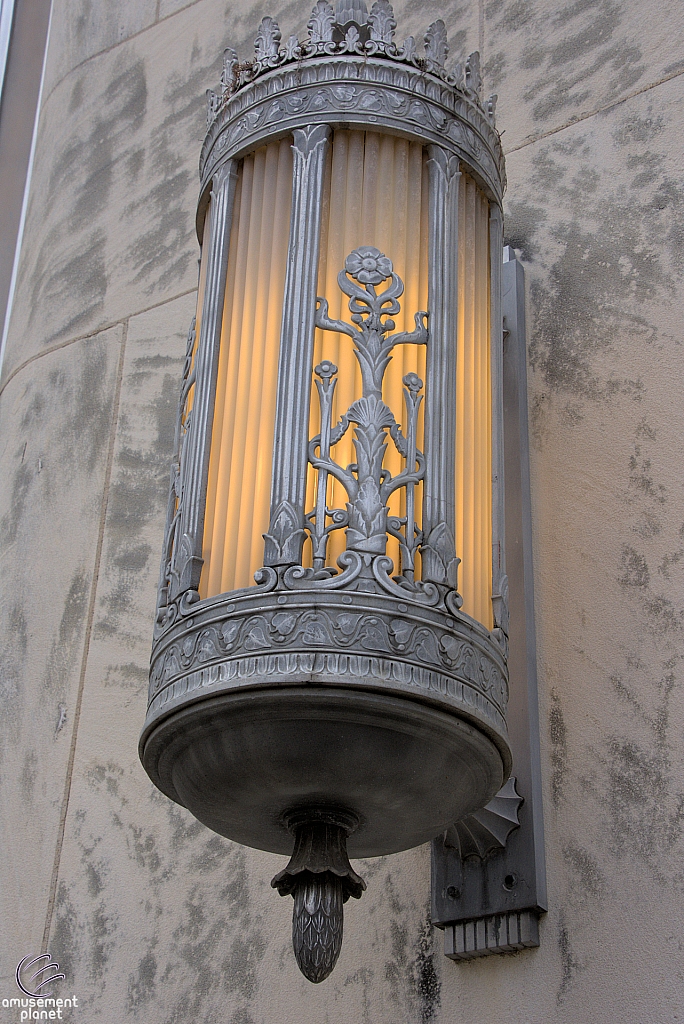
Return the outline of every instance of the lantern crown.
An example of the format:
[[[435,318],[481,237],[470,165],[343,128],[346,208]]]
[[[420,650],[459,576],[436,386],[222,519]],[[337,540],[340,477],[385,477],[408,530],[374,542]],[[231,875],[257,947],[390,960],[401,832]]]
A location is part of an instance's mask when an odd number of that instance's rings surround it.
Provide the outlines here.
[[[400,46],[394,40],[396,21],[393,9],[388,0],[375,0],[369,12],[364,0],[339,0],[335,10],[327,0],[317,0],[308,23],[308,37],[301,41],[292,34],[284,46],[277,21],[269,15],[263,18],[254,42],[254,59],[241,62],[234,48],[225,48],[220,92],[208,91],[208,126],[212,123],[220,109],[231,96],[269,71],[295,63],[299,65],[322,57],[345,56],[370,57],[408,66],[458,91],[481,109],[493,125],[495,117],[496,95],[483,101],[479,51],[470,54],[465,63],[457,62],[447,65],[449,49],[444,21],[439,19],[429,25],[423,39],[424,50],[420,53],[414,37],[409,35]]]
[[[499,202],[505,182],[504,158],[495,124],[496,95],[483,99],[479,52],[471,53],[464,62],[448,63],[449,49],[445,23],[440,19],[427,26],[421,49],[411,35],[398,46],[394,40],[396,20],[389,0],[375,0],[369,12],[363,0],[339,0],[336,10],[327,0],[318,0],[309,20],[307,39],[290,36],[284,46],[278,22],[269,16],[263,18],[254,41],[254,58],[242,61],[232,47],[225,49],[219,90],[207,90],[207,134],[199,163],[204,186],[209,182],[217,163],[234,154],[239,155],[277,133],[282,134],[304,124],[327,123],[373,126],[409,136],[421,135],[456,149],[481,176],[484,188]]]

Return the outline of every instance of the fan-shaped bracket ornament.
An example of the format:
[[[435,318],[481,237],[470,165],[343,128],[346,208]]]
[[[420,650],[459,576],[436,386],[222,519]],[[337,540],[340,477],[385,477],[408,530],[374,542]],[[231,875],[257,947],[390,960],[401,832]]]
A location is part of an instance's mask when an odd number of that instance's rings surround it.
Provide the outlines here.
[[[489,854],[504,849],[510,834],[521,826],[518,814],[524,798],[516,791],[516,777],[512,775],[506,783],[485,807],[467,816],[447,829],[444,835],[444,846],[457,850],[461,858],[475,857],[484,860]]]

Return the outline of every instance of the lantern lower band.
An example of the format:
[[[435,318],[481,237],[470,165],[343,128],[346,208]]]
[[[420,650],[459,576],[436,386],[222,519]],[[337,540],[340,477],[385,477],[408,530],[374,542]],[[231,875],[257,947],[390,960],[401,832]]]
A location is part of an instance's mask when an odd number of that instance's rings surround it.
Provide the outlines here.
[[[264,590],[259,586],[199,604],[195,613],[172,624],[155,654],[152,669],[152,697],[140,747],[144,767],[157,786],[215,831],[246,845],[282,853],[290,852],[291,839],[282,816],[308,806],[339,808],[357,814],[361,824],[348,841],[353,856],[374,856],[409,848],[430,839],[449,823],[487,803],[511,771],[505,723],[507,677],[501,649],[479,623],[443,604],[431,607],[379,593]]]
[[[184,704],[217,694],[252,687],[290,686],[302,683],[366,689],[379,688],[395,695],[419,699],[470,720],[506,743],[507,672],[502,648],[482,625],[461,612],[450,609],[443,600],[430,606],[413,601],[408,590],[405,601],[379,590],[349,593],[342,590],[270,589],[267,583],[196,604],[194,613],[173,623],[153,651],[150,679],[150,700],[142,741],[152,726]]]

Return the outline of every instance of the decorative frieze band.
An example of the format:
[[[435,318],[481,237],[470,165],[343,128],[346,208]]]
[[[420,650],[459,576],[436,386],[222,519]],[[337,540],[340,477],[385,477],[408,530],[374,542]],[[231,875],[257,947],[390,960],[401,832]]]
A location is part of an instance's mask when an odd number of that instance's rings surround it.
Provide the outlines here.
[[[194,696],[204,697],[251,685],[260,687],[279,686],[287,683],[300,685],[303,681],[336,686],[354,686],[373,689],[373,679],[381,680],[384,691],[402,691],[426,697],[432,702],[448,705],[450,710],[475,717],[499,731],[505,731],[505,721],[495,705],[474,687],[461,680],[456,680],[439,673],[383,658],[323,652],[300,653],[295,654],[259,655],[231,660],[197,670],[179,678],[159,692],[148,708],[148,724],[172,710],[177,703],[184,704]]]
[[[381,686],[409,693],[478,720],[498,732],[504,732],[508,689],[506,668],[497,646],[490,643],[486,631],[465,617],[455,619],[440,612],[373,595],[316,592],[315,606],[308,591],[287,594],[277,591],[258,594],[242,591],[243,597],[227,596],[213,605],[203,604],[201,613],[177,622],[155,650],[151,667],[148,724],[172,710],[176,702],[249,685],[280,685],[305,680],[323,685]]]
[[[538,913],[534,910],[523,910],[456,922],[445,927],[444,950],[446,956],[454,960],[470,960],[478,957],[519,950],[539,946],[539,924]]]
[[[200,165],[203,188],[211,178],[216,167],[226,159],[241,156],[270,140],[312,123],[343,124],[365,130],[385,130],[421,141],[440,145],[462,159],[494,200],[500,204],[505,180],[504,159],[498,134],[479,108],[471,103],[465,95],[427,77],[417,68],[390,65],[374,59],[330,58],[270,73],[231,97],[210,127],[203,146]]]

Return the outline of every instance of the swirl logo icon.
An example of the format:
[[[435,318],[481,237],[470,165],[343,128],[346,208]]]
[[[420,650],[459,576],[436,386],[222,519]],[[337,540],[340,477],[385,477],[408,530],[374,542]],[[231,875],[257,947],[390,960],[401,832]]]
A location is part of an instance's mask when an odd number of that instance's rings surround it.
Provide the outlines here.
[[[31,998],[40,998],[42,994],[41,989],[60,979],[65,979],[65,974],[59,973],[59,964],[51,962],[49,952],[34,958],[24,957],[18,965],[16,971],[16,982],[21,991]]]

